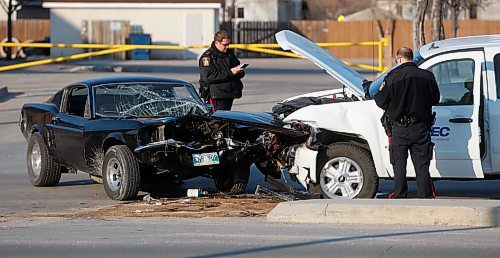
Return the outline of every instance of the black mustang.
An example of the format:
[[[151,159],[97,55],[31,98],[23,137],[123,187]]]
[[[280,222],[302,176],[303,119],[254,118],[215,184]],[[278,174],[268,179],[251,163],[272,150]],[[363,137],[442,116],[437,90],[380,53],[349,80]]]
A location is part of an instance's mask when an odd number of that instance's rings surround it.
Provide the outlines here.
[[[71,84],[55,94],[45,103],[23,105],[19,127],[28,142],[27,155],[27,164],[30,181],[35,186],[57,186],[62,173],[79,170],[89,173],[94,179],[102,180],[107,194],[113,199],[124,200],[135,198],[142,184],[148,181],[166,180],[177,181],[202,176],[213,178],[219,191],[229,193],[240,193],[244,191],[248,181],[250,164],[255,163],[266,173],[278,171],[280,160],[288,158],[288,146],[306,141],[308,133],[298,130],[284,128],[282,122],[271,114],[221,111],[213,113],[202,101],[191,84],[180,80],[150,77],[112,77],[91,79]]]

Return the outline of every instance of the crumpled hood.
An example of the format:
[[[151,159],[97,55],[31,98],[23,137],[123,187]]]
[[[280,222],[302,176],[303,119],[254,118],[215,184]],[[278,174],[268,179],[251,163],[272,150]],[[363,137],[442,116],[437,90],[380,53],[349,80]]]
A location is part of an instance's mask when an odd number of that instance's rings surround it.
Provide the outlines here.
[[[227,111],[218,111],[211,115],[212,118],[235,122],[247,125],[253,125],[272,126],[281,127],[285,124],[281,120],[274,116],[273,114],[264,112],[259,112],[251,113],[247,112]]]

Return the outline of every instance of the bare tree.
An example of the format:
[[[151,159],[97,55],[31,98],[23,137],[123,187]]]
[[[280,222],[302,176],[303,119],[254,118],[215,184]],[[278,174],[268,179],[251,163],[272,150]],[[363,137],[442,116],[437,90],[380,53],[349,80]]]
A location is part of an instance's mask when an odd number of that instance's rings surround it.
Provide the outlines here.
[[[458,35],[457,34],[459,26],[459,21],[458,23],[460,13],[463,11],[467,10],[471,11],[471,9],[476,8],[484,8],[489,5],[490,1],[491,0],[446,0],[446,5],[448,8],[450,12],[451,20],[451,37],[457,37]]]
[[[451,14],[451,37],[457,37],[458,25],[458,18],[460,14],[461,10],[461,4],[462,0],[448,0],[447,3],[448,6]]]
[[[416,5],[417,3],[417,8],[415,18],[413,22],[413,44],[415,49],[417,49],[421,46],[425,44],[424,26],[426,10],[427,10],[429,0],[417,0]]]
[[[430,33],[431,41],[434,41],[443,40],[445,35],[444,36],[443,17],[443,12],[444,0],[433,0],[432,4],[431,13],[431,29]]]
[[[12,42],[13,35],[12,28],[12,17],[15,12],[22,8],[22,6],[25,1],[23,0],[18,0],[16,1],[12,0],[8,0],[8,3],[6,3],[6,0],[0,0],[0,3],[2,7],[7,14],[8,19],[7,22],[7,42]],[[9,47],[7,48],[6,49],[6,54],[7,54],[6,58],[7,60],[11,60],[11,48]]]

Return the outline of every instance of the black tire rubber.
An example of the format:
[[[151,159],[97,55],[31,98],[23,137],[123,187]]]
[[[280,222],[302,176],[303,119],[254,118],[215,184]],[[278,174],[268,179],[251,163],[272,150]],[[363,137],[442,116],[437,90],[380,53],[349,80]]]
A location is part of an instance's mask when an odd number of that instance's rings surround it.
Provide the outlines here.
[[[313,184],[309,184],[309,190],[311,194],[317,195],[321,198],[330,198],[323,190],[320,185],[320,177],[323,166],[330,160],[337,157],[346,157],[356,162],[361,168],[363,179],[363,184],[358,194],[353,198],[374,198],[377,192],[379,183],[378,176],[373,162],[371,156],[368,151],[358,146],[348,143],[335,143],[330,145],[325,153],[318,159],[317,176],[318,183]]]
[[[222,193],[229,194],[240,194],[245,192],[249,180],[250,170],[250,164],[236,164],[233,166],[226,166],[222,168],[214,175],[213,179],[216,187],[218,191]]]
[[[39,187],[48,187],[57,185],[59,183],[61,176],[61,165],[55,161],[49,152],[47,146],[44,141],[43,137],[37,132],[34,132],[31,136],[28,142],[27,153],[27,166],[29,179],[32,185]],[[41,161],[41,167],[40,174],[36,176],[33,170],[31,160],[31,155],[33,150],[36,143],[40,147]]]
[[[102,170],[103,182],[104,187],[107,194],[112,200],[121,200],[119,201],[135,199],[139,191],[140,185],[140,173],[139,162],[135,157],[130,149],[125,145],[116,145],[111,147],[107,150],[104,158]],[[116,158],[122,169],[121,182],[120,186],[118,190],[112,190],[108,184],[107,175],[107,165],[112,158]]]

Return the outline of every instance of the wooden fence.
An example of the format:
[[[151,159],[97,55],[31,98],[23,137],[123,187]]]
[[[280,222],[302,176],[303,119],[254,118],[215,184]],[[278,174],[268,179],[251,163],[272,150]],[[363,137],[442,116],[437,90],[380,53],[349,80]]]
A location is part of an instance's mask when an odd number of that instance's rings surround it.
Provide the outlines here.
[[[379,41],[382,36],[390,38],[390,46],[384,50],[386,55],[390,57],[396,49],[405,46],[413,47],[412,34],[412,21],[404,20],[388,21],[390,20],[372,21],[360,21],[340,22],[329,20],[320,21],[300,20],[283,23],[261,22],[241,22],[235,29],[233,33],[233,42],[238,43],[275,43],[273,34],[282,29],[287,29],[298,32],[316,42],[348,42]],[[500,21],[478,20],[464,20],[459,22],[458,36],[467,36],[489,34],[500,34]],[[327,49],[333,54],[341,58],[357,58],[372,59],[377,56],[377,50],[375,47],[363,46],[364,47],[357,46],[353,47],[334,47]],[[447,19],[444,24],[446,38],[450,37],[451,33],[451,22]],[[426,20],[425,27],[425,37],[429,43],[430,22]]]
[[[13,21],[13,36],[21,42],[24,42],[28,40],[39,41],[43,40],[45,38],[50,36],[50,21],[42,19],[38,20],[19,20]],[[7,38],[7,21],[0,21],[0,40]]]

